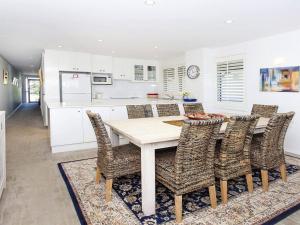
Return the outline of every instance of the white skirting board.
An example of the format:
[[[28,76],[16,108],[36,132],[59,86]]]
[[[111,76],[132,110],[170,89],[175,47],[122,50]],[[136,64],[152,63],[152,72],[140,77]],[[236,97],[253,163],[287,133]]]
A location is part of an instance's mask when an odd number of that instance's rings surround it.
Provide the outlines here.
[[[23,103],[20,103],[10,114],[6,116],[6,120],[10,118],[10,117],[14,115],[15,112],[21,107]]]
[[[91,142],[89,143],[72,144],[70,145],[54,146],[51,147],[52,151],[52,153],[57,153],[66,152],[75,151],[84,150],[93,149],[97,148],[97,143],[95,142]]]
[[[57,153],[66,152],[75,151],[84,150],[97,149],[97,142],[88,142],[88,143],[70,144],[70,145],[52,146],[51,147],[52,153]],[[120,138],[120,145],[124,145],[129,143],[127,139]]]
[[[294,153],[286,152],[285,153],[285,154],[292,157],[299,158],[300,160],[300,155]]]

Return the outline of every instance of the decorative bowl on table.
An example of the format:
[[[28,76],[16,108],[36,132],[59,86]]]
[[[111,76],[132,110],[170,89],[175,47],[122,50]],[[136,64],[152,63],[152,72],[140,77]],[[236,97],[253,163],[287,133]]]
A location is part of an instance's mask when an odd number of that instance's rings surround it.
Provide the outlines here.
[[[186,102],[195,102],[198,100],[194,98],[183,98],[183,101]]]
[[[185,116],[192,120],[205,120],[212,119],[221,118],[225,118],[225,116],[221,114],[207,113],[198,112],[194,113],[189,113],[185,114]]]

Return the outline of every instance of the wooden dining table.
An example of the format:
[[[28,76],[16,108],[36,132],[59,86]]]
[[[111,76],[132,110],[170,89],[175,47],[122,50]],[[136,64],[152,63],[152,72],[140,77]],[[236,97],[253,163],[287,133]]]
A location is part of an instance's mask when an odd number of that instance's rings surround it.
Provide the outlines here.
[[[142,207],[143,213],[147,216],[155,214],[155,150],[158,149],[177,146],[181,131],[181,126],[176,123],[172,124],[172,121],[181,121],[187,119],[185,116],[170,116],[168,117],[157,117],[133,119],[129,119],[105,121],[105,124],[110,128],[112,145],[117,147],[119,144],[119,137],[120,135],[128,139],[132,143],[140,147],[141,149],[141,181],[142,203]],[[263,133],[269,120],[268,118],[260,118],[255,129],[255,133]],[[222,134],[225,132],[228,122],[224,122],[220,130],[220,138],[222,138]]]

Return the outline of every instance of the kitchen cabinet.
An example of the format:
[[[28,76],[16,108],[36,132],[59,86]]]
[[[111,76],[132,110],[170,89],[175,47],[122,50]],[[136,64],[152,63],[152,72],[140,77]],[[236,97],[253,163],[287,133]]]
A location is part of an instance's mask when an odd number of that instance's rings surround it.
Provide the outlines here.
[[[6,185],[6,152],[5,133],[5,112],[1,112],[0,110],[0,198],[4,189]]]
[[[103,121],[110,120],[128,119],[127,111],[126,107],[122,106],[117,106],[119,107],[98,107],[84,108],[83,113],[83,129],[84,141],[85,143],[92,142],[96,142],[96,138],[94,130],[88,117],[86,113],[87,110],[100,114],[101,117]],[[120,137],[120,144],[127,144],[128,142],[124,137]],[[110,128],[106,127],[109,138],[110,136]]]
[[[146,73],[147,71],[147,80],[150,81],[156,81],[157,71],[157,70],[156,66],[151,66],[150,65],[146,66],[147,68]]]
[[[158,62],[151,60],[137,60],[133,66],[134,68],[134,72],[133,81],[140,82],[157,82],[158,80],[158,73],[159,69],[158,66]]]
[[[62,71],[70,71],[87,72],[91,72],[91,55],[86,53],[70,52],[61,52],[59,53],[60,59],[59,57],[60,61],[59,70]]]
[[[50,132],[51,146],[56,146],[83,143],[83,129],[82,108],[58,108],[56,109],[51,109],[50,116],[50,129],[54,132]]]
[[[110,120],[115,120],[128,119],[128,115],[126,106],[114,106],[116,107],[111,107],[110,118]]]
[[[84,142],[96,142],[96,138],[95,133],[88,116],[87,117],[86,111],[89,110],[95,113],[101,114],[100,115],[103,121],[111,119],[110,118],[111,108],[109,107],[92,107],[90,108],[84,108],[82,116],[83,118],[83,128]],[[108,134],[111,132],[107,128]]]
[[[117,58],[113,58],[113,79],[124,80],[132,80],[134,71],[133,64],[134,64],[132,59],[124,58],[119,58],[115,57]]]
[[[92,68],[92,72],[95,73],[112,73],[112,68],[113,60],[111,56],[93,55],[92,54],[91,60]]]

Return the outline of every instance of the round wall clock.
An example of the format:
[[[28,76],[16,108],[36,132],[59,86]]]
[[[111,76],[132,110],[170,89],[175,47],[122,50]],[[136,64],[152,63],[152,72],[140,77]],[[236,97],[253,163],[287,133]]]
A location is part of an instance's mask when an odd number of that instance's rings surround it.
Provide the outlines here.
[[[190,65],[187,70],[187,76],[191,79],[197,79],[195,78],[199,77],[200,73],[200,68],[196,65]]]

